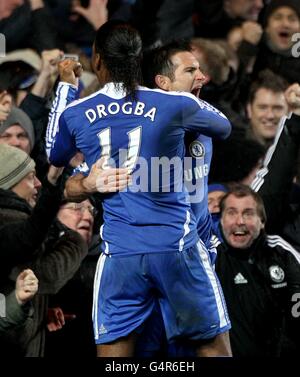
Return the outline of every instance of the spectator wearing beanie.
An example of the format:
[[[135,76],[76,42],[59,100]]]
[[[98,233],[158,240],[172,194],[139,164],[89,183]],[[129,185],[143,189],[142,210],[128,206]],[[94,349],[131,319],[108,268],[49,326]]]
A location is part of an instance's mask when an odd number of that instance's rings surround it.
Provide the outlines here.
[[[285,7],[291,8],[297,15],[300,20],[300,4],[299,0],[271,0],[265,10],[263,16],[263,26],[266,26],[269,18],[278,8]]]
[[[62,196],[63,188],[58,184],[58,174],[56,178],[53,173],[49,171],[47,178],[43,183],[43,187],[38,201],[36,202],[37,191],[41,184],[35,177],[35,163],[24,151],[6,144],[0,144],[0,260],[6,261],[4,263],[0,262],[0,277],[5,276],[14,264],[24,261],[35,252],[37,248],[43,241],[58,211]]]
[[[35,164],[28,154],[18,148],[3,144],[0,150],[2,163],[0,165],[0,188],[6,190],[10,190],[26,201],[31,207],[35,207],[38,191],[42,183],[37,178],[35,174]]]
[[[16,107],[13,107],[7,119],[0,123],[0,143],[8,144],[16,147],[22,150],[28,154],[30,154],[33,148],[35,141],[34,128],[31,120],[24,111]]]
[[[44,191],[35,207],[37,191],[41,184],[35,176],[35,163],[25,152],[17,148],[4,144],[0,144],[0,291],[7,295],[13,291],[17,277],[24,268],[31,268],[39,279],[39,292],[32,301],[34,309],[33,317],[27,320],[24,325],[1,334],[0,345],[2,356],[44,356],[46,324],[47,320],[46,315],[48,307],[48,295],[56,294],[74,274],[79,267],[82,260],[87,255],[87,245],[80,234],[67,228],[60,232],[56,240],[49,242],[49,229],[55,219],[61,200],[61,188],[51,185],[53,174],[48,173],[49,183],[45,182]]]
[[[292,36],[300,32],[300,0],[272,0],[266,8],[263,20],[264,28],[264,35],[258,48],[257,58],[254,67],[254,73],[255,77],[261,70],[268,68],[270,69],[275,73],[283,77],[291,84],[299,81],[300,73],[300,60],[293,52],[293,44],[296,42],[292,40]]]

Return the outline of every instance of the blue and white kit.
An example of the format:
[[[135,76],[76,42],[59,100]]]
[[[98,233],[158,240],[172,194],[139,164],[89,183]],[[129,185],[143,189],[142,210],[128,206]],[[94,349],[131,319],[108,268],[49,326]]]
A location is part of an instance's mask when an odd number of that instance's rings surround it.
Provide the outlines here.
[[[50,152],[50,161],[57,166],[65,166],[78,150],[82,152],[89,168],[103,155],[111,157],[117,167],[126,166],[132,168],[132,180],[137,183],[139,177],[143,177],[143,189],[135,192],[129,189],[103,197],[104,220],[101,235],[105,243],[105,254],[99,261],[95,280],[94,315],[95,335],[97,343],[105,343],[126,335],[139,326],[147,316],[154,302],[152,283],[161,290],[162,298],[160,302],[163,315],[169,324],[175,323],[178,312],[184,308],[192,313],[204,308],[208,318],[199,317],[192,329],[188,330],[188,324],[192,318],[184,317],[188,323],[183,323],[176,329],[171,326],[167,334],[170,339],[184,335],[194,339],[211,337],[220,327],[229,328],[229,323],[221,291],[216,281],[211,265],[206,263],[207,253],[198,241],[197,222],[190,205],[188,193],[184,186],[182,190],[175,189],[182,183],[183,171],[176,171],[176,162],[168,165],[161,165],[153,184],[154,164],[164,159],[169,162],[175,159],[183,160],[185,153],[185,132],[195,132],[210,137],[226,138],[230,131],[230,124],[226,117],[208,104],[187,93],[167,92],[140,87],[136,92],[136,100],[127,97],[111,83],[93,95],[70,104],[60,116],[58,130]],[[138,291],[144,274],[151,274],[151,284],[145,284],[143,294],[138,296],[140,302],[132,301],[127,286],[131,287],[132,291]],[[193,288],[189,293],[187,283],[197,263],[202,273],[194,275]],[[176,284],[177,289],[164,291],[162,283],[168,281],[167,287],[174,283],[176,275],[181,277]],[[204,277],[211,288],[200,300]],[[120,299],[126,302],[127,310],[121,311],[115,310]],[[124,275],[120,275],[116,266],[119,262],[126,267]],[[114,291],[113,281],[118,278],[119,284]],[[166,185],[164,178],[168,172],[170,177]],[[198,292],[199,301],[194,302],[195,292]],[[127,268],[130,264],[127,259],[133,261],[131,269]],[[184,261],[175,269],[179,259]]]

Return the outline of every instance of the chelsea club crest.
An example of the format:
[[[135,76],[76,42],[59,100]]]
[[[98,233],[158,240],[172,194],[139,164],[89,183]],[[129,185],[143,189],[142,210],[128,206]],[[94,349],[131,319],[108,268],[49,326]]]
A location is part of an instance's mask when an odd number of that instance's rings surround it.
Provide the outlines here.
[[[285,275],[283,270],[280,266],[276,265],[273,265],[269,267],[270,276],[273,281],[277,283],[281,283],[284,279]]]
[[[194,158],[203,158],[205,154],[205,149],[202,143],[197,140],[195,140],[190,144],[189,149],[190,155]]]

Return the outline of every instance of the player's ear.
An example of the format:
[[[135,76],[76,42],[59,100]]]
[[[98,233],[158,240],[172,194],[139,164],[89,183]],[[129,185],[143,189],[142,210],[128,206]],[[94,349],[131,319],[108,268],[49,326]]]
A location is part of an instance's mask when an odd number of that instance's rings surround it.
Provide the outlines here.
[[[100,54],[97,53],[95,57],[95,64],[97,71],[99,71],[101,66],[101,59]]]
[[[92,60],[92,67],[95,72],[100,70],[101,66],[101,58],[99,52],[98,53],[95,46],[95,42],[92,47],[92,57],[91,62]]]
[[[163,90],[164,90],[168,91],[170,87],[170,80],[167,76],[161,75],[156,75],[155,78],[155,83],[157,87]]]

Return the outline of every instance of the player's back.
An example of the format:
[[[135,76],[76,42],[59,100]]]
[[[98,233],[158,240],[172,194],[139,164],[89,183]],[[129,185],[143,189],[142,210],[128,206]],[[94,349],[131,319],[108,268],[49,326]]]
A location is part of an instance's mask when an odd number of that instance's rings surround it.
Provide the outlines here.
[[[183,174],[181,161],[185,154],[184,139],[186,125],[193,130],[208,130],[208,109],[201,109],[201,105],[190,96],[142,88],[136,92],[136,101],[124,96],[122,92],[116,90],[114,84],[107,84],[103,89],[91,96],[69,106],[63,114],[60,121],[60,128],[66,126],[70,134],[76,141],[73,147],[82,151],[89,167],[102,155],[108,155],[117,166],[128,166],[133,168],[133,184],[125,191],[105,196],[103,201],[104,213],[104,226],[102,230],[102,237],[108,244],[107,252],[128,254],[156,252],[170,252],[192,246],[196,240],[196,224],[187,199],[187,193],[183,185]],[[223,117],[220,126],[228,120]]]

